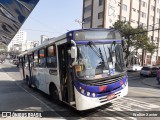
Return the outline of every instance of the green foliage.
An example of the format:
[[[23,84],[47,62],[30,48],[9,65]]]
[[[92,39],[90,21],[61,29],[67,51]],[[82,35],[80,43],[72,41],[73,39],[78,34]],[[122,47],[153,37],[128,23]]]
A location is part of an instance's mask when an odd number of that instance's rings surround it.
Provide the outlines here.
[[[151,53],[151,55],[155,52],[157,48],[155,44],[153,43],[148,43],[146,47],[146,50]]]
[[[113,26],[113,28],[117,29],[125,39],[125,44],[126,42],[125,46],[127,46],[123,48],[123,50],[126,54],[125,59],[127,59],[129,55],[133,53],[134,52],[135,52],[139,49],[141,49],[146,50],[152,54],[155,52],[156,48],[156,46],[152,43],[149,42],[149,39],[147,35],[147,30],[146,30],[141,27],[134,28],[127,22],[121,21],[117,21]]]

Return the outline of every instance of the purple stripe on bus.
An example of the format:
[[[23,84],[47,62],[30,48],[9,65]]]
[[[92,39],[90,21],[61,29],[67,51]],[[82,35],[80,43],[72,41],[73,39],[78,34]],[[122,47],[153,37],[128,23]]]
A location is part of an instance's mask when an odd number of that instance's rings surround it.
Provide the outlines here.
[[[81,82],[77,80],[74,81],[75,86],[78,92],[79,92],[84,95],[88,97],[93,97],[90,95],[91,96],[87,96],[87,92],[90,92],[91,94],[94,93],[97,95],[94,97],[100,97],[108,95],[119,91],[123,89],[122,85],[124,86],[125,84],[125,87],[127,82],[127,78],[125,75],[122,79],[117,82],[106,85],[98,86],[93,86],[84,84]],[[84,93],[81,93],[82,88],[84,91]],[[102,88],[103,86],[103,90]],[[117,88],[119,89],[116,89]]]

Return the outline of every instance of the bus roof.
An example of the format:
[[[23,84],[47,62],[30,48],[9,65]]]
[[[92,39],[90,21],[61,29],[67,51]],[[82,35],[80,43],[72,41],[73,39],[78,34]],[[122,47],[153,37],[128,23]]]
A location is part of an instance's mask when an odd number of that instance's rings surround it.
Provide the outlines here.
[[[89,29],[82,29],[72,30],[56,38],[52,38],[48,41],[38,46],[28,50],[20,54],[19,56],[22,56],[26,54],[29,54],[34,51],[49,45],[57,42],[64,39],[71,33],[73,34],[74,32],[81,31],[97,31],[95,30],[100,31],[102,30],[103,32],[103,30],[116,31],[118,32],[118,30],[112,28],[108,29],[104,28],[91,28]]]
[[[25,51],[18,56],[24,56],[22,55],[28,54],[36,50],[44,47],[49,45],[53,43],[57,43],[56,42],[66,38],[66,34],[64,34],[56,38],[52,38],[48,40],[50,41],[47,41],[40,45],[30,49],[26,51]]]

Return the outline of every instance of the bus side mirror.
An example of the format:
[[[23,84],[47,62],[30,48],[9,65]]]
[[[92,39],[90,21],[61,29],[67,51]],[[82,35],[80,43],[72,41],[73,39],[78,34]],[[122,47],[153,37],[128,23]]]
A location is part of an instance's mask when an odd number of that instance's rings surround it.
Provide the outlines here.
[[[71,49],[71,58],[75,59],[74,60],[72,64],[73,67],[76,63],[77,57],[77,47],[76,46],[72,46]]]
[[[77,47],[73,46],[71,48],[71,58],[75,58],[76,60],[77,56]]]

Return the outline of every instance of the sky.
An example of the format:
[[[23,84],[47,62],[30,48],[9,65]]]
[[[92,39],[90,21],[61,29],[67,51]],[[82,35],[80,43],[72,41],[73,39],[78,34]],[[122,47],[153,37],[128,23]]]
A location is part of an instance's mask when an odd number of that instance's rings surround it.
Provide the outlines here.
[[[48,38],[57,37],[65,33],[69,30],[80,29],[81,27],[81,25],[77,22],[75,21],[76,19],[81,21],[82,19],[82,14],[83,0],[40,0],[39,2],[33,10],[22,26],[20,30],[26,31],[27,33],[27,40],[35,41],[36,40],[40,40],[40,36],[43,35],[47,36]]]

